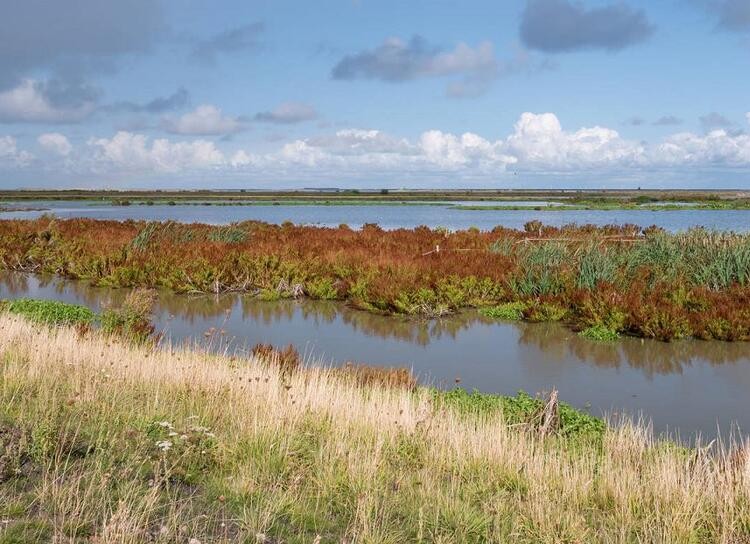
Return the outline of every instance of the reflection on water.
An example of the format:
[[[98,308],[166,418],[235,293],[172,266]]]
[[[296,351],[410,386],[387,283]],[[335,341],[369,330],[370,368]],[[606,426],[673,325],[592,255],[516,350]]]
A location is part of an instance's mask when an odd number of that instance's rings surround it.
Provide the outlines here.
[[[624,338],[617,342],[595,342],[574,334],[555,324],[526,324],[521,327],[522,331],[519,341],[526,345],[532,345],[548,353],[561,358],[572,357],[599,367],[617,369],[625,366],[642,371],[649,379],[655,375],[681,373],[695,361],[700,361],[713,365],[731,364],[749,360],[750,346],[745,342],[724,342],[692,340],[668,343],[636,338]]]
[[[412,320],[389,317],[354,310],[339,303],[319,301],[292,301],[264,302],[247,296],[231,295],[190,297],[161,292],[155,312],[155,324],[171,342],[202,341],[207,330],[216,331],[221,339],[212,346],[240,350],[260,342],[284,345],[291,343],[313,360],[336,364],[352,361],[383,365],[411,367],[424,382],[451,387],[459,377],[463,387],[510,395],[520,389],[533,393],[557,387],[563,399],[578,407],[590,405],[595,413],[625,409],[631,413],[644,412],[659,430],[678,427],[685,433],[700,431],[707,435],[715,434],[718,425],[726,430],[733,421],[745,428],[750,428],[750,344],[692,341],[669,343],[627,338],[612,344],[592,342],[557,324],[500,323],[471,311],[442,320]],[[82,282],[7,273],[0,275],[0,298],[35,297],[80,303],[98,311],[103,306],[120,303],[127,291],[92,287]]]

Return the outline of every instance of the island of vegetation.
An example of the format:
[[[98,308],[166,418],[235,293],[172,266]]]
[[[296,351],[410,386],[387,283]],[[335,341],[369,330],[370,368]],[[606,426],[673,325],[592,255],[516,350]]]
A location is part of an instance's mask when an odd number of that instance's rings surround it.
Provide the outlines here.
[[[750,339],[750,235],[697,229],[673,234],[654,227],[643,229],[636,226],[579,226],[551,227],[532,221],[522,231],[499,227],[485,233],[476,229],[453,232],[424,227],[386,231],[371,223],[356,231],[346,226],[331,228],[246,222],[222,226],[169,222],[109,221],[44,217],[34,220],[0,221],[0,266],[6,269],[82,279],[99,286],[164,288],[181,293],[243,292],[267,299],[302,297],[342,301],[366,311],[431,318],[475,307],[489,317],[535,321],[561,321],[590,338],[609,340],[623,334],[668,341],[688,337],[733,341]]]

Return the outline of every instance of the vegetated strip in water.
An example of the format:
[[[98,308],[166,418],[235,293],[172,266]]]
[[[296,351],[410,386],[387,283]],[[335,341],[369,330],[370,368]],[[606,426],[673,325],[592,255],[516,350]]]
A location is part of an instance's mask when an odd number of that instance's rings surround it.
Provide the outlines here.
[[[371,223],[356,231],[344,226],[333,228],[243,222],[221,227],[198,224],[39,218],[31,221],[0,221],[0,263],[7,269],[57,274],[69,278],[89,280],[96,285],[118,287],[161,287],[184,293],[249,292],[266,299],[307,296],[316,299],[344,300],[356,307],[376,312],[430,317],[444,315],[467,307],[494,308],[501,318],[506,304],[513,304],[513,315],[531,321],[562,321],[591,336],[606,339],[622,334],[669,340],[693,336],[701,339],[742,340],[750,339],[750,235],[694,229],[673,235],[655,227],[644,229],[633,225],[549,227],[533,221],[522,231],[498,227],[487,233],[474,229],[452,232],[424,227],[386,231]]]
[[[507,206],[490,203],[486,204],[459,204],[452,206],[453,209],[471,211],[512,210],[557,211],[596,210],[633,210],[656,211],[705,210],[723,211],[728,210],[750,210],[750,199],[726,199],[685,201],[664,201],[643,197],[644,198],[622,199],[603,198],[596,200],[574,199],[557,201],[551,206],[552,202],[533,204],[514,205],[510,201]]]

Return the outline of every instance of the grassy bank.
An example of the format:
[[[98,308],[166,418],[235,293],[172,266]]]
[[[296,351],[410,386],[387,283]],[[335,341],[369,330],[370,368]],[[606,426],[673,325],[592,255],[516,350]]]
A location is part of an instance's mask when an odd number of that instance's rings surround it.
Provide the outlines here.
[[[742,542],[750,537],[750,471],[745,454],[682,449],[654,439],[646,428],[629,425],[590,432],[585,428],[543,434],[533,421],[508,426],[502,410],[524,409],[525,399],[509,404],[491,397],[460,394],[438,396],[431,390],[366,385],[324,369],[300,369],[289,373],[272,362],[134,346],[93,332],[81,336],[71,329],[34,325],[24,319],[0,313],[0,520],[0,542],[94,541],[99,542],[393,542]]]
[[[750,338],[750,235],[694,230],[676,234],[633,226],[568,226],[555,229],[532,221],[523,232],[499,227],[488,233],[473,229],[455,232],[423,227],[385,232],[376,225],[366,225],[363,229],[306,227],[248,222],[219,227],[194,224],[99,221],[84,219],[59,220],[43,218],[30,221],[0,221],[0,265],[6,269],[59,275],[112,287],[162,287],[181,293],[248,292],[267,299],[307,296],[311,298],[346,301],[358,308],[376,312],[438,317],[468,307],[482,307],[492,316],[507,318],[504,312],[510,304],[514,316],[531,321],[561,320],[580,332],[594,328],[597,337],[615,337],[622,334],[669,340],[693,336],[704,339],[743,340]]]
[[[454,209],[470,211],[505,210],[516,210],[556,212],[590,210],[613,211],[621,210],[644,211],[663,211],[708,210],[720,211],[733,210],[750,210],[750,200],[746,199],[726,200],[701,200],[677,202],[666,201],[658,203],[652,203],[648,200],[630,199],[607,199],[586,201],[582,200],[572,199],[567,201],[555,201],[558,205],[550,205],[542,203],[535,205],[514,205],[510,202],[504,205],[492,204],[477,204],[455,205]]]

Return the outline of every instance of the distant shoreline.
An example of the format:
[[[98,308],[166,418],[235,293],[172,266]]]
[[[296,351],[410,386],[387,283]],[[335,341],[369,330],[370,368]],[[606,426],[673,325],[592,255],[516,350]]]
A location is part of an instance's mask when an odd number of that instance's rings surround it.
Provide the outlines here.
[[[713,210],[750,209],[750,191],[731,190],[556,190],[339,190],[257,191],[132,191],[34,190],[0,191],[0,211],[20,211],[18,204],[48,201],[82,201],[118,206],[141,205],[248,206],[340,206],[440,206],[451,205],[456,209],[471,211],[508,210],[544,211],[579,210],[636,210],[663,211],[693,209],[700,210]]]

